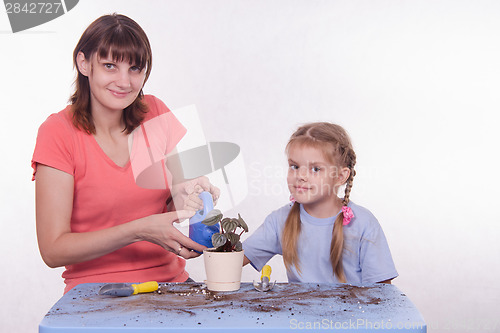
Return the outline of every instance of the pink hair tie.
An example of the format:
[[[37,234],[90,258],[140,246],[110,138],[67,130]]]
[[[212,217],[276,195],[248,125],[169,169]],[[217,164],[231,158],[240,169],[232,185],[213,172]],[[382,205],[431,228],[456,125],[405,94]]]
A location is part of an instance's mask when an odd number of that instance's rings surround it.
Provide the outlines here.
[[[291,195],[290,194],[289,200],[293,203],[297,202],[296,201],[295,198]]]
[[[343,218],[343,224],[344,226],[349,224],[351,220],[354,216],[354,215],[351,208],[347,206],[343,206],[342,208]]]

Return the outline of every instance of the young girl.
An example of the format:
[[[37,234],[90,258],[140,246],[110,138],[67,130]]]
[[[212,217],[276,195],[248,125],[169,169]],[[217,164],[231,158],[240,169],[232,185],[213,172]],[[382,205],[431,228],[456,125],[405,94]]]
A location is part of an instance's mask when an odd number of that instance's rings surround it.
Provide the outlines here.
[[[191,216],[203,205],[197,194],[203,190],[210,191],[216,200],[220,191],[211,185],[206,178],[195,179],[171,189],[166,187],[157,189],[141,187],[136,182],[129,151],[129,140],[135,134],[141,134],[148,120],[161,119],[164,136],[161,147],[154,147],[165,153],[170,153],[185,133],[185,129],[169,111],[163,102],[152,96],[143,94],[143,87],[151,71],[152,55],[148,37],[137,23],[126,16],[114,14],[100,17],[85,30],[73,52],[73,61],[77,70],[76,87],[69,106],[60,112],[52,115],[40,126],[32,162],[36,187],[36,216],[38,244],[43,259],[49,267],[67,266],[63,274],[67,291],[78,284],[90,282],[141,282],[151,280],[170,282],[182,282],[188,280],[184,259],[199,256],[193,250],[202,251],[205,247],[191,240],[176,229],[172,223]],[[177,212],[167,212],[175,208],[167,204],[173,198],[184,203]],[[132,146],[138,147],[139,143],[135,141]]]
[[[381,282],[390,283],[398,274],[395,268],[385,236],[377,220],[367,209],[353,203],[349,198],[355,174],[356,157],[348,135],[342,127],[330,123],[323,122],[307,124],[301,127],[291,136],[286,148],[289,166],[287,180],[293,204],[289,204],[271,213],[264,222],[243,244],[245,255],[245,264],[250,263],[259,271],[274,255],[279,254],[283,256],[289,282],[336,282],[356,284],[367,284]],[[337,196],[338,189],[345,184],[343,200]]]

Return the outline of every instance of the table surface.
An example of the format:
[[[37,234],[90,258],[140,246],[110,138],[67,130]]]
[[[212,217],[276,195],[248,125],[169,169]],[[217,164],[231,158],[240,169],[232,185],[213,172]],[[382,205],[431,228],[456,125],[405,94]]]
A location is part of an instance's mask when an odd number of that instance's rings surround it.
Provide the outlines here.
[[[251,283],[242,283],[240,290],[232,292],[210,292],[202,283],[177,283],[161,284],[157,292],[126,297],[99,296],[98,291],[103,284],[92,283],[79,285],[71,290],[58,301],[46,315],[39,326],[39,332],[143,332],[149,329],[156,332],[171,331],[181,331],[185,333],[203,330],[211,331],[236,330],[240,333],[250,331],[294,331],[298,330],[317,331],[331,330],[365,332],[388,330],[403,330],[407,332],[426,332],[426,325],[420,313],[407,296],[394,285],[380,284],[365,286],[358,286],[342,284],[290,283],[277,283],[271,292],[257,292]]]

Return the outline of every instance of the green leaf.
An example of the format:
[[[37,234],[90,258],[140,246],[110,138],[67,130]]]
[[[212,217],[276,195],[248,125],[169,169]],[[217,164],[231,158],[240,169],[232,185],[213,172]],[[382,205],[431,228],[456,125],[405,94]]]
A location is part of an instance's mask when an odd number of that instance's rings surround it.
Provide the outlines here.
[[[222,246],[226,243],[227,239],[225,235],[220,233],[216,233],[212,235],[212,243],[215,248]]]
[[[239,213],[238,214],[238,218],[239,226],[244,229],[245,232],[248,232],[249,231],[248,227],[246,223],[241,217]]]
[[[202,222],[204,224],[208,226],[212,226],[218,223],[222,219],[223,215],[220,210],[216,209],[213,209],[208,213],[206,217]]]
[[[227,239],[228,238],[232,245],[234,245],[238,243],[240,239],[240,236],[237,234],[231,232],[231,233],[226,234]]]
[[[242,251],[242,244],[243,243],[239,242],[235,245],[235,251],[238,252]]]
[[[225,218],[221,221],[221,225],[225,232],[226,233],[231,233],[235,231],[239,224],[237,220],[232,218]]]

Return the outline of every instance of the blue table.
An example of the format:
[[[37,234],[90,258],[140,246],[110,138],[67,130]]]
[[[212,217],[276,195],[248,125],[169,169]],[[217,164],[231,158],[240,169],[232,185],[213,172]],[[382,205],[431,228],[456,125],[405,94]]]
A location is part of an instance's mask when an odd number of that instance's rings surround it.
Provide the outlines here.
[[[39,326],[39,332],[139,332],[152,331],[156,332],[179,331],[184,333],[206,331],[214,332],[227,331],[242,333],[257,330],[279,332],[302,330],[324,332],[326,330],[366,332],[379,332],[385,330],[399,330],[407,332],[426,332],[426,325],[420,313],[404,293],[393,285],[380,284],[365,286],[359,286],[336,284],[315,284],[282,283],[276,284],[273,290],[265,293],[256,291],[250,283],[242,283],[241,290],[234,292],[209,292],[204,284],[196,283],[160,284],[159,292],[123,297],[100,296],[97,292],[103,284],[83,284],[76,287],[61,298],[46,315]]]

